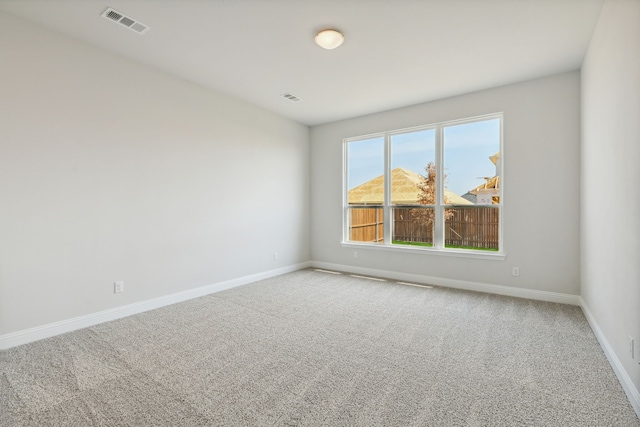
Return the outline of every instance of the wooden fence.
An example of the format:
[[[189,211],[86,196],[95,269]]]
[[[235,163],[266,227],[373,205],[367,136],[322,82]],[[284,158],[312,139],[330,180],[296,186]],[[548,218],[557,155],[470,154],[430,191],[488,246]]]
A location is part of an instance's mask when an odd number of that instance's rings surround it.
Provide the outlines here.
[[[411,212],[413,208],[393,208],[394,216],[394,221],[393,240],[408,242],[433,243],[433,226],[429,226],[421,225],[413,216]],[[433,211],[433,208],[421,208],[424,209],[429,209]]]
[[[449,218],[445,220],[445,246],[458,246],[488,249],[499,249],[499,211],[498,207],[482,206],[465,206],[446,209]],[[358,208],[350,209],[351,227],[349,240],[367,242],[382,242],[384,238],[383,208]],[[419,224],[417,220],[411,215],[412,208],[393,208],[394,220],[392,241],[428,243],[433,243],[433,227]]]
[[[384,215],[383,208],[374,208],[350,209],[350,222],[351,226],[350,231],[350,241],[369,242],[382,242],[384,239]]]
[[[499,249],[499,211],[498,207],[477,206],[457,207],[450,210],[453,214],[450,218],[445,221],[445,246],[466,246],[474,248],[493,249]]]

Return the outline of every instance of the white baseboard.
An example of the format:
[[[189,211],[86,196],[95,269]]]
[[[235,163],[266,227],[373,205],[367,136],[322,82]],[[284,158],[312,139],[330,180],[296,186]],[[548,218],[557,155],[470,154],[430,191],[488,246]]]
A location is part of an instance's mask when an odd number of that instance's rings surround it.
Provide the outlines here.
[[[310,267],[310,261],[263,272],[241,277],[156,298],[81,316],[7,334],[0,336],[0,350],[4,350],[31,342],[99,324],[169,305],[199,297],[287,273]]]
[[[388,278],[396,280],[453,288],[517,297],[573,305],[580,305],[579,296],[567,294],[520,288],[514,288],[506,286],[459,280],[390,271],[321,262],[311,261],[312,267],[378,277]]]
[[[580,305],[587,319],[607,358],[639,418],[640,418],[640,394],[637,388],[636,388],[621,362],[599,326],[595,318],[589,309],[585,301],[580,296]]]

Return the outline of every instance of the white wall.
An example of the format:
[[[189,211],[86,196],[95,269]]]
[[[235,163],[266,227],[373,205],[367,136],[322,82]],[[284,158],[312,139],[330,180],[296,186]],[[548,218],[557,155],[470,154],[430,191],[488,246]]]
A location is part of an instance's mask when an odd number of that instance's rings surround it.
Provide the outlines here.
[[[578,71],[517,84],[315,127],[311,128],[311,204],[312,208],[311,257],[316,262],[418,275],[576,295],[579,291],[579,179],[580,83]],[[354,248],[341,247],[342,219],[342,138],[504,111],[504,249],[507,255],[504,261],[459,258],[436,255],[359,249],[359,259],[353,259]],[[520,266],[520,277],[511,276],[511,266]]]
[[[273,114],[22,21],[0,13],[0,133],[0,335],[227,280],[297,264],[309,260],[309,178],[308,174],[309,128]],[[124,280],[125,293],[113,294],[113,281]]]
[[[634,386],[632,401],[640,414],[640,323],[640,73],[640,0],[614,0],[605,3],[582,69],[582,120],[581,269],[581,292],[585,307],[590,312]],[[636,339],[636,357],[633,361],[628,352],[628,335]]]

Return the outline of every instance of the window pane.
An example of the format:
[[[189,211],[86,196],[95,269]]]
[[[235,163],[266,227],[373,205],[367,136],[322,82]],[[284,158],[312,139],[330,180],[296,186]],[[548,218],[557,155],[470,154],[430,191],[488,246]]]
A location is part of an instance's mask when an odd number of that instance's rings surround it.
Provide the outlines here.
[[[348,200],[348,205],[383,204],[384,200],[384,136],[370,139],[349,142],[347,146],[347,169],[348,173],[347,178]]]
[[[349,208],[349,241],[372,242],[376,243],[384,241],[384,213],[383,208],[379,207],[373,208]]]
[[[500,119],[492,119],[483,121],[445,127],[443,144],[444,154],[445,180],[445,204],[458,204],[469,205],[473,204],[484,205],[499,204],[500,186]]]
[[[450,248],[477,249],[497,251],[499,247],[499,207],[494,205],[487,205],[483,206],[459,206],[445,210],[445,247]]]
[[[424,130],[391,135],[391,204],[426,204],[431,205],[435,204],[435,129]]]
[[[394,220],[392,244],[400,244],[422,246],[433,246],[433,233],[435,210],[429,207],[417,207],[415,208],[393,208],[393,214]]]

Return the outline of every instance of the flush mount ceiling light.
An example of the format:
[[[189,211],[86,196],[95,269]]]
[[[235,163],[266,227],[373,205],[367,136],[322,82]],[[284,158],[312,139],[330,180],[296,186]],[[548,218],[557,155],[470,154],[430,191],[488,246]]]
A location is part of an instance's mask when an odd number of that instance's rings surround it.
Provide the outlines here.
[[[344,42],[344,38],[343,34],[336,30],[331,29],[327,29],[319,32],[315,37],[316,44],[325,49],[334,49],[340,46]]]

